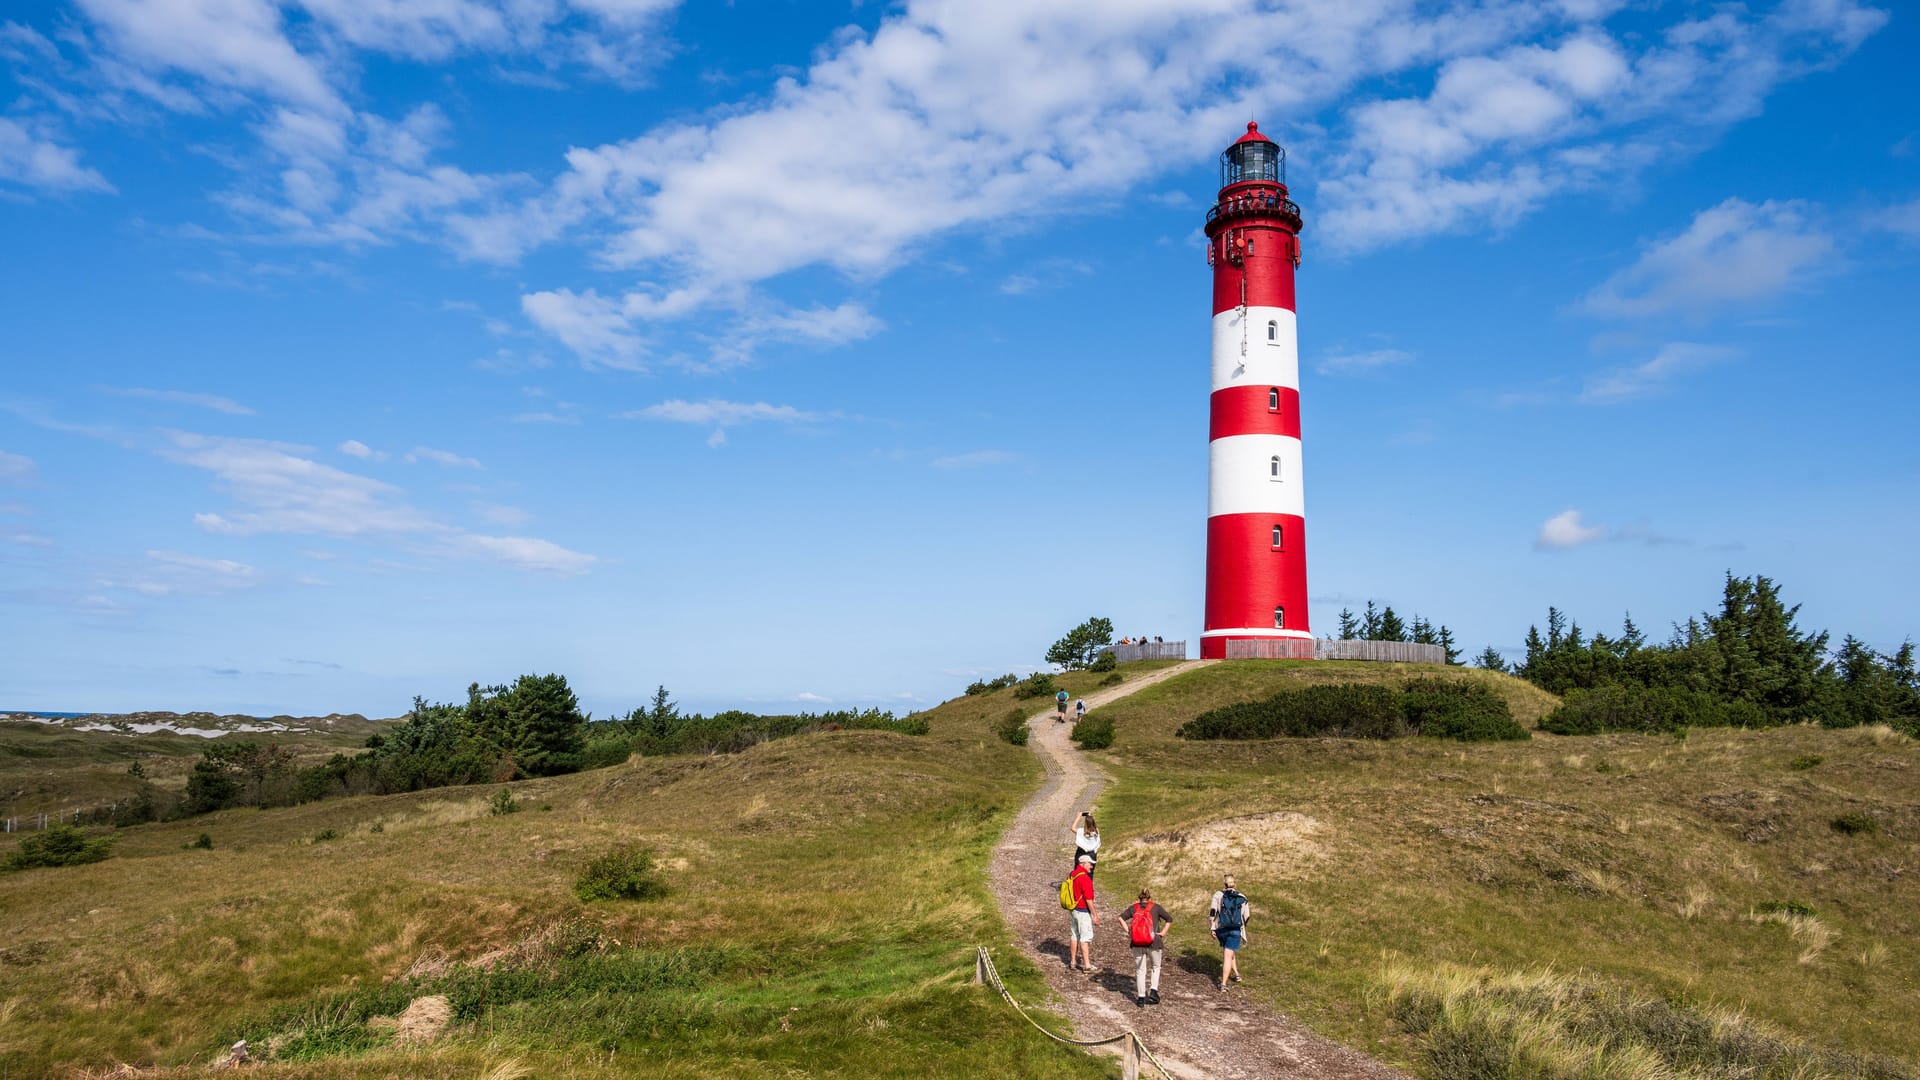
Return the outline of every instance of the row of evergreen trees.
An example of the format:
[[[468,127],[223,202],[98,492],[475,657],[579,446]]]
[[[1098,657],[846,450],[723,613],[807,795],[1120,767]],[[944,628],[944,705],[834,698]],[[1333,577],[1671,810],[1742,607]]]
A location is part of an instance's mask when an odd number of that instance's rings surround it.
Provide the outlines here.
[[[1461,651],[1448,626],[1434,624],[1416,613],[1410,625],[1388,605],[1383,608],[1369,598],[1363,613],[1357,617],[1350,609],[1343,608],[1339,614],[1338,639],[1344,640],[1398,641],[1440,646],[1444,651],[1446,664],[1461,665]]]
[[[1883,723],[1920,737],[1920,678],[1911,641],[1892,653],[1880,653],[1850,635],[1831,653],[1828,633],[1803,630],[1796,621],[1801,606],[1786,604],[1778,584],[1765,576],[1739,577],[1727,573],[1719,607],[1675,625],[1667,641],[1652,644],[1628,614],[1618,636],[1587,632],[1558,608],[1549,608],[1545,632],[1530,625],[1523,659],[1511,665],[1490,645],[1476,661],[1480,667],[1509,672],[1568,699],[1571,707],[1605,687],[1610,693],[1590,700],[1617,710],[1622,702],[1655,697],[1670,714],[1674,702],[1695,702],[1732,722],[1754,726],[1811,721],[1833,726]]]

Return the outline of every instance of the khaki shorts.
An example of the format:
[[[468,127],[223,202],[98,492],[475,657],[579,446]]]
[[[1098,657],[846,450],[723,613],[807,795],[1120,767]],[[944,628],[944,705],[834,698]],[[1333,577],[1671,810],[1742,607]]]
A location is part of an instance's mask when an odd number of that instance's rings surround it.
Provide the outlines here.
[[[1072,924],[1071,931],[1073,942],[1091,942],[1093,938],[1093,925],[1090,911],[1074,910],[1071,914]]]

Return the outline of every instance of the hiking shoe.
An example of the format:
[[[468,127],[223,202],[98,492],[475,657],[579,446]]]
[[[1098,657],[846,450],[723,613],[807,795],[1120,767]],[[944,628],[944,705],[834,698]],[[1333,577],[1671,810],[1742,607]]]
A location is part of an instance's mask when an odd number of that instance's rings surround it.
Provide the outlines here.
[[[1136,998],[1136,1008],[1143,1008],[1147,1006],[1149,1000],[1145,997],[1140,997]]]
[[[1238,984],[1241,980],[1241,975],[1237,972],[1231,976],[1231,983]]]
[[[1158,1005],[1161,1003],[1160,994],[1157,987],[1149,990],[1149,1002],[1154,1005]]]

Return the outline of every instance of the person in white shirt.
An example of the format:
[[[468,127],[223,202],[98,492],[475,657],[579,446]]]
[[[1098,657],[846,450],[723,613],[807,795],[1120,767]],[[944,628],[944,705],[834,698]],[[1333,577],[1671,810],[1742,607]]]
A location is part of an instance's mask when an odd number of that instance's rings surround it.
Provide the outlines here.
[[[1229,985],[1240,981],[1237,954],[1247,940],[1246,927],[1251,915],[1251,906],[1246,897],[1235,889],[1235,877],[1230,873],[1224,876],[1222,889],[1212,895],[1209,910],[1210,928],[1223,949],[1223,963],[1219,989],[1225,992]]]
[[[1094,817],[1090,812],[1082,812],[1075,820],[1073,827],[1073,838],[1075,846],[1075,861],[1077,866],[1081,856],[1087,856],[1089,875],[1094,871],[1100,845],[1100,837]]]

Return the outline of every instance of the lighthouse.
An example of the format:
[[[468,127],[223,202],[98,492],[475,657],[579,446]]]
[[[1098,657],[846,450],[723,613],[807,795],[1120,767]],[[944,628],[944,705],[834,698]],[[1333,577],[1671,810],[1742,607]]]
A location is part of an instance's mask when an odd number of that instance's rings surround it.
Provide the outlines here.
[[[1287,195],[1284,150],[1249,122],[1246,133],[1221,154],[1221,187],[1204,225],[1213,277],[1209,473],[1205,614],[1201,658],[1258,657],[1314,658],[1314,641],[1309,628],[1294,274],[1299,262],[1300,209]]]

